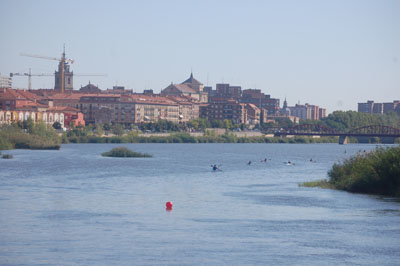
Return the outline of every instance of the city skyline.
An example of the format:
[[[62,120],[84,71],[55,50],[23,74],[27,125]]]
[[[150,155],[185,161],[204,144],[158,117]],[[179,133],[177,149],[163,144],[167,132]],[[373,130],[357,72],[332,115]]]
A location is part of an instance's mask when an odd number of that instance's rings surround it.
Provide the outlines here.
[[[299,103],[313,103],[327,108],[328,112],[336,110],[357,110],[357,103],[372,100],[379,102],[389,102],[399,98],[400,84],[400,1],[337,1],[330,3],[321,3],[317,1],[251,2],[218,2],[204,1],[200,3],[179,1],[165,2],[151,1],[144,3],[119,1],[111,3],[104,1],[71,2],[63,6],[62,15],[54,11],[60,8],[60,2],[1,1],[0,6],[4,13],[1,19],[0,34],[7,37],[2,43],[0,69],[1,75],[7,75],[11,72],[27,72],[30,67],[33,73],[55,73],[57,62],[19,56],[21,52],[60,57],[65,42],[67,56],[76,60],[71,69],[76,73],[105,73],[108,77],[74,77],[74,88],[78,89],[90,81],[104,90],[118,84],[142,93],[143,89],[153,89],[157,94],[172,82],[177,83],[185,79],[191,71],[199,81],[214,88],[216,83],[227,83],[248,88],[255,88],[282,100],[286,97],[290,106]],[[33,88],[54,88],[54,77],[33,77]],[[15,78],[12,82],[17,87],[27,87],[27,77]]]

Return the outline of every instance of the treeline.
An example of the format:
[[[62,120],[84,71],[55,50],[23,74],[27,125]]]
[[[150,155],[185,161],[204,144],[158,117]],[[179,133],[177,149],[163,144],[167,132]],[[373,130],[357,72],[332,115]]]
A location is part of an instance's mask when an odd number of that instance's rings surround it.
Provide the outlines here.
[[[326,180],[311,182],[307,182],[302,185],[307,186],[317,186],[342,190],[358,193],[375,194],[400,197],[400,147],[392,147],[390,148],[378,148],[373,151],[365,153],[360,153],[348,159],[341,163],[335,163],[328,173],[330,179]]]
[[[326,126],[335,130],[340,131],[346,131],[360,127],[371,125],[382,125],[400,128],[400,116],[393,112],[386,114],[370,114],[353,111],[335,111],[326,117],[320,120],[301,120],[299,124],[313,124]],[[260,126],[264,131],[273,130],[279,128],[289,128],[294,126],[295,124],[287,118],[279,118],[273,123],[266,123]]]
[[[223,128],[229,130],[235,129],[239,129],[243,130],[249,127],[245,124],[237,124],[232,121],[227,119],[223,120],[214,120],[210,122],[207,119],[199,118],[183,123],[175,123],[170,121],[164,120],[160,120],[155,122],[143,123],[137,125],[127,124],[129,125],[115,124],[104,124],[93,126],[95,125],[89,125],[89,128],[98,132],[111,133],[118,135],[122,135],[125,130],[140,130],[143,132],[155,132],[159,133],[164,132],[173,132],[196,131],[203,131],[208,128]]]
[[[371,125],[382,125],[400,128],[400,116],[393,112],[386,114],[370,114],[353,111],[336,111],[319,121],[310,121],[306,120],[301,123],[318,123],[339,131],[344,131],[360,127]]]
[[[27,120],[22,122],[14,123],[10,125],[2,125],[0,128],[0,150],[17,149],[59,149],[61,144],[61,138],[56,132],[53,127],[46,124],[42,122],[34,123],[31,118]]]
[[[127,134],[120,136],[100,136],[93,134],[85,134],[84,131],[77,131],[78,135],[74,135],[74,131],[70,131],[63,135],[63,143],[305,143],[335,143],[339,141],[336,137],[316,138],[318,139],[307,137],[283,138],[270,138],[262,136],[252,137],[238,137],[231,133],[221,134],[223,135],[217,135],[212,131],[206,131],[203,136],[193,136],[185,132],[179,132],[171,134],[168,136],[140,136],[137,131],[131,131]]]

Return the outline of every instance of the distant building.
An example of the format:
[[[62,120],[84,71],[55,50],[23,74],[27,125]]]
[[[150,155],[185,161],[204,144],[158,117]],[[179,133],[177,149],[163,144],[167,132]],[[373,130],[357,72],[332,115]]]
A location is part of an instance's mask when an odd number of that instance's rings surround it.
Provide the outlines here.
[[[11,77],[7,76],[0,76],[0,88],[11,88],[12,86],[12,81]]]
[[[111,94],[115,94],[126,95],[134,93],[132,89],[125,89],[125,87],[123,86],[113,86],[113,88],[112,89],[108,89],[107,88],[106,93]]]
[[[15,90],[10,88],[8,89],[1,89],[0,92],[0,110],[15,110],[19,108],[21,108],[28,105],[34,105],[38,103],[36,102],[42,98],[30,92],[23,90]]]
[[[53,100],[47,99],[46,97],[42,97],[28,91],[22,90],[4,89],[0,91],[0,124],[8,124],[20,121],[24,121],[30,118],[35,122],[41,121],[51,125],[55,122],[59,122],[63,127],[67,127],[72,124],[77,125],[85,125],[85,121],[83,119],[83,114],[78,109],[70,107],[53,106]],[[68,120],[64,119],[67,115]]]
[[[286,115],[288,115],[296,117],[303,120],[319,120],[322,118],[326,117],[326,110],[327,109],[323,108],[318,107],[320,106],[307,104],[303,105],[297,104],[295,106],[289,107],[286,108]]]
[[[365,103],[358,103],[358,112],[367,113],[372,114],[373,112],[374,101],[368,101]]]
[[[387,113],[391,112],[395,112],[400,115],[400,101],[398,100],[395,101],[387,103],[383,103],[383,113],[387,114]]]
[[[326,109],[325,108],[321,108],[320,106],[319,111],[319,119],[325,118],[326,116]]]
[[[375,103],[374,102],[373,107],[372,113],[377,114],[383,114],[383,103]]]
[[[384,103],[376,103],[370,100],[365,103],[358,103],[358,112],[373,114],[386,114],[390,112],[395,112],[399,114],[400,114],[400,101],[396,100],[392,102]]]
[[[189,96],[195,99],[200,102],[204,103],[208,102],[208,93],[203,91],[203,84],[197,80],[193,77],[193,73],[191,73],[190,77],[186,80],[180,84],[175,84],[171,83],[171,84],[161,91],[161,95],[182,96]]]
[[[279,99],[271,98],[270,95],[266,95],[262,93],[260,89],[247,89],[242,91],[242,97],[240,98],[240,102],[243,103],[251,103],[255,105],[259,108],[266,109],[268,114],[270,115],[274,115],[278,113],[279,113],[280,107],[280,101]]]
[[[70,71],[70,67],[69,64],[65,63],[64,62],[64,66],[62,66],[62,62],[60,60],[58,67],[58,71],[55,71],[55,83],[54,90],[62,92],[61,91],[61,79],[62,81],[61,75],[62,67],[64,67],[64,87],[65,91],[72,91],[73,89],[73,73],[74,72]]]
[[[258,107],[253,104],[246,104],[245,106],[247,118],[246,117],[246,122],[249,124],[253,125],[260,124],[261,111]]]
[[[213,97],[207,105],[200,105],[200,117],[205,118],[210,121],[217,120],[229,120],[236,124],[244,124],[255,125],[260,123],[261,112],[264,112],[264,117],[265,119],[267,110],[258,108],[255,104],[249,103],[242,103],[237,100],[232,98],[228,98],[220,97],[221,98]]]
[[[203,88],[203,92],[205,92],[209,94],[210,97],[210,93],[212,92],[212,86],[204,86]]]
[[[242,91],[241,86],[231,86],[230,84],[224,83],[219,83],[221,84],[216,84],[216,91],[214,96],[216,97],[231,98],[236,99],[238,100],[242,95]]]
[[[307,120],[307,119],[311,118],[311,110],[309,111],[305,105],[296,104],[295,106],[289,107],[288,108],[290,112],[290,115],[297,117],[303,120]]]
[[[89,80],[89,84],[85,86],[80,88],[79,91],[83,93],[100,93],[102,92],[101,89],[100,89],[96,86],[90,83],[90,82]]]
[[[282,109],[280,110],[280,114],[285,115],[290,115],[290,110],[288,108],[286,97],[285,98]]]
[[[186,97],[182,96],[165,96],[169,99],[177,103],[179,107],[179,114],[178,119],[179,123],[190,122],[188,121],[196,119],[200,117],[200,107],[199,103],[192,98],[187,96]]]
[[[154,93],[152,89],[145,89],[143,92],[143,94],[148,95],[153,95]]]
[[[247,115],[246,104],[240,103],[236,100],[232,99],[218,98],[213,98],[211,102],[206,106],[201,107],[206,109],[200,112],[203,116],[203,118],[207,118],[209,121],[218,120],[226,120],[224,119],[230,120],[236,124],[245,123],[247,122]]]

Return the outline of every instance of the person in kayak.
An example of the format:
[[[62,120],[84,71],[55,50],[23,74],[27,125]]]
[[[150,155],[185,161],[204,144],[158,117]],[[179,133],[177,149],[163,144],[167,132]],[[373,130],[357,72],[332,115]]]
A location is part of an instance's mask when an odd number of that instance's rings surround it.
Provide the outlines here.
[[[211,165],[213,171],[222,171],[219,167],[219,165],[218,167],[215,163],[214,165]]]

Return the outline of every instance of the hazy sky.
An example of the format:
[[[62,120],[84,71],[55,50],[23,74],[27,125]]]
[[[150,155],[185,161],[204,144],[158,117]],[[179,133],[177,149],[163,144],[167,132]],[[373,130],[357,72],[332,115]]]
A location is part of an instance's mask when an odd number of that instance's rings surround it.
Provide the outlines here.
[[[287,99],[290,106],[298,102],[316,104],[327,108],[329,112],[336,110],[356,110],[357,102],[371,100],[388,102],[400,98],[400,0],[365,0],[299,1],[172,1],[14,1],[1,0],[0,5],[0,74],[7,75],[11,72],[27,72],[30,67],[33,73],[54,73],[58,62],[19,56],[21,52],[51,56],[60,56],[65,42],[67,56],[76,60],[71,69],[76,73],[105,73],[108,77],[74,77],[74,85],[76,89],[87,84],[89,80],[103,89],[110,88],[114,85],[122,85],[140,92],[147,87],[158,92],[172,82],[180,83],[189,76],[192,68],[195,77],[206,85],[213,85],[223,82],[248,88],[258,88],[275,98]],[[33,88],[54,88],[54,77],[33,77]],[[26,77],[14,77],[14,87],[26,88],[28,82]]]

